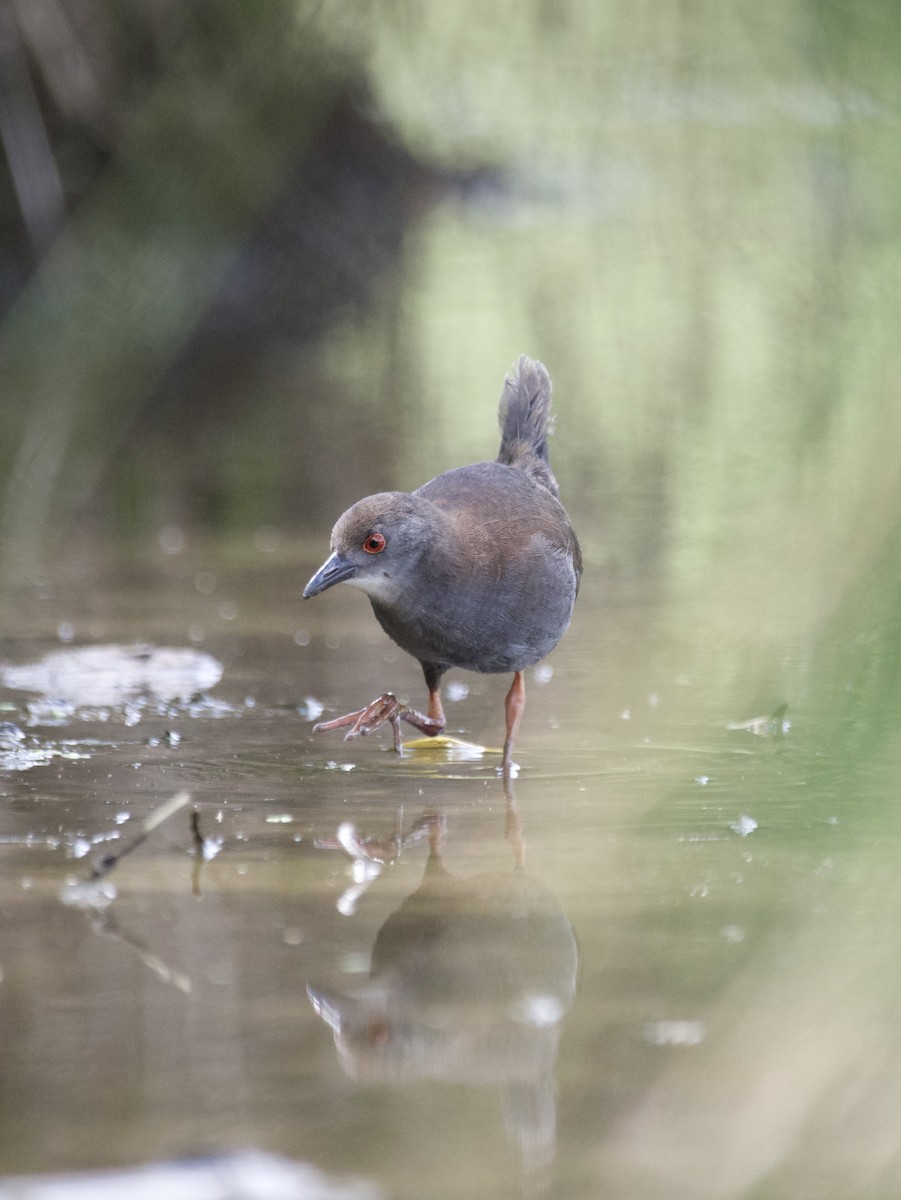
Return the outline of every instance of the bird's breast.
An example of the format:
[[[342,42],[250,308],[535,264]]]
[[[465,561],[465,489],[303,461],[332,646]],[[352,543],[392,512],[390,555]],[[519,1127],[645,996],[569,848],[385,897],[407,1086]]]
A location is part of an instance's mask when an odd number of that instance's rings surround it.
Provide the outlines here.
[[[384,631],[403,649],[422,662],[433,662],[486,673],[515,671],[539,661],[554,648],[570,622],[578,581],[571,557],[537,546],[538,552],[505,563],[498,561],[467,570],[458,564],[454,570],[425,571],[390,603],[370,593],[373,610]]]

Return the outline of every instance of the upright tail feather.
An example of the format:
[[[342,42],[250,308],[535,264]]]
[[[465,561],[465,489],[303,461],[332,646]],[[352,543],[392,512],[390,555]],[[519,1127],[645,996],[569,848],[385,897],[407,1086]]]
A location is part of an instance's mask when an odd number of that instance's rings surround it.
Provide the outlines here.
[[[555,495],[559,494],[558,485],[549,465],[547,440],[551,430],[551,381],[543,364],[522,355],[515,365],[513,374],[505,379],[499,407],[499,419],[502,437],[497,462],[522,468]]]

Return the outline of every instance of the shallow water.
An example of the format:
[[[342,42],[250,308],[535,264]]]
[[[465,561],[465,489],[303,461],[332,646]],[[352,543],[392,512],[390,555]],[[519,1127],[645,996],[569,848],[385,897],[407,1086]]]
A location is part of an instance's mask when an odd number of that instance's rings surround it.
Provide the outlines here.
[[[387,732],[353,743],[310,730],[320,706],[340,712],[390,687],[421,702],[419,668],[384,639],[361,596],[346,588],[302,606],[297,596],[320,547],[298,554],[185,552],[130,569],[91,564],[14,597],[23,636],[3,642],[0,657],[19,667],[88,645],[182,647],[221,663],[222,681],[192,696],[190,687],[96,703],[3,688],[3,749],[1,1010],[5,1061],[0,1156],[5,1173],[69,1170],[255,1145],[371,1182],[386,1196],[517,1195],[680,1197],[840,1195],[852,1179],[880,1186],[897,1178],[896,900],[895,736],[865,744],[871,716],[852,705],[837,716],[822,704],[824,680],[804,647],[785,641],[735,676],[736,641],[706,632],[696,610],[636,582],[586,586],[570,634],[529,684],[513,795],[496,776],[506,680],[452,673],[469,694],[447,704],[451,732],[490,747],[484,756],[449,762],[446,753],[393,754]],[[181,789],[192,799],[108,872],[93,908],[73,907],[71,886],[140,833],[140,822]],[[188,817],[195,810],[209,860],[201,862]]]
[[[234,200],[255,223],[264,203],[218,179],[214,148],[265,192],[265,154],[245,156],[246,117],[263,107],[268,128],[301,128],[292,88],[281,120],[256,87],[259,42],[252,38],[235,60],[208,47],[196,60],[225,81],[208,92],[183,53],[134,111],[139,132],[52,249],[0,328],[0,1043],[0,1176],[112,1166],[258,1147],[362,1180],[384,1198],[541,1195],[569,1200],[893,1200],[901,1194],[900,1002],[901,538],[899,534],[897,5],[825,6],[793,0],[758,12],[726,5],[373,5],[347,23],[342,5],[292,6],[368,78],[375,107],[405,146],[434,166],[486,177],[465,199],[401,195],[387,262],[355,218],[343,234],[313,177],[309,192],[328,219],[327,245],[301,220],[299,259],[279,240],[277,257],[316,309],[316,342],[280,343],[246,374],[212,362],[199,410],[170,376],[227,261]],[[422,705],[420,670],[383,637],[362,596],[347,587],[302,604],[299,591],[326,553],[327,521],[367,490],[415,487],[441,470],[496,453],[495,412],[503,371],[524,350],[548,363],[558,419],[551,457],[585,551],[586,571],[572,629],[550,659],[529,673],[513,795],[497,777],[506,678],[448,675],[449,732],[488,748],[481,754],[392,753],[387,732],[350,744],[311,726],[391,689]],[[332,295],[303,268],[309,247],[335,277]],[[145,822],[183,792],[191,798],[145,837]],[[188,532],[207,521],[233,540],[205,544]],[[203,113],[195,163],[183,114]]]

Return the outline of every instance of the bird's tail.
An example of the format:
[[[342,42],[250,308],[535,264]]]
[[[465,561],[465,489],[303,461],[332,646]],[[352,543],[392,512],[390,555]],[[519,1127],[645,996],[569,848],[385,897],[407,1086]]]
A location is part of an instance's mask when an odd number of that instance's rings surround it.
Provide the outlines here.
[[[551,432],[551,384],[549,376],[543,364],[522,355],[515,365],[513,375],[506,377],[499,407],[499,419],[502,437],[497,462],[522,468],[556,496],[560,492],[549,463],[547,440]]]

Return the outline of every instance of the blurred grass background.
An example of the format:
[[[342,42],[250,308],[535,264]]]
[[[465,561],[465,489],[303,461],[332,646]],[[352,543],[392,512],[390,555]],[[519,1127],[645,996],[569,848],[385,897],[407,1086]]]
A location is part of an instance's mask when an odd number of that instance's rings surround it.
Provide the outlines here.
[[[559,420],[554,459],[589,549],[615,569],[662,575],[679,589],[718,584],[772,607],[775,560],[793,577],[803,562],[810,596],[788,595],[773,611],[831,609],[821,581],[830,571],[854,576],[891,536],[896,522],[898,190],[898,79],[893,52],[901,17],[893,4],[719,3],[452,5],[274,0],[266,4],[21,0],[4,8],[2,255],[0,526],[5,564],[33,562],[85,530],[138,538],[164,523],[229,531],[268,525],[318,533],[361,491],[416,484],[449,465],[494,454],[494,405],[504,371],[521,351],[546,360],[556,384]]]

